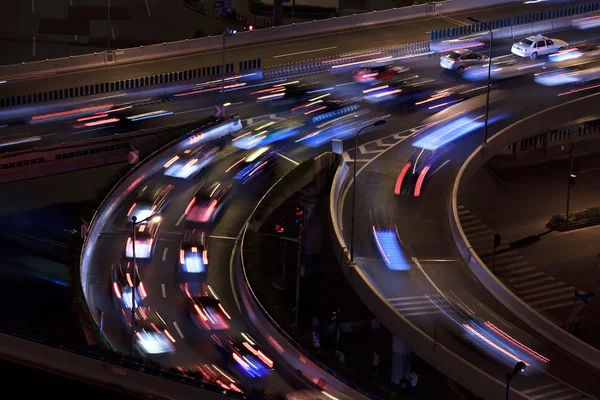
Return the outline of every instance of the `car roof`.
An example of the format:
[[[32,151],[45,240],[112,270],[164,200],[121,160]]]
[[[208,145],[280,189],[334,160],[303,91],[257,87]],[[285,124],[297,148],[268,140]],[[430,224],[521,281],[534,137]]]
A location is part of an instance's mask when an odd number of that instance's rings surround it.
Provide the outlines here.
[[[551,39],[542,35],[533,35],[526,38],[532,41],[535,41],[543,39],[547,40],[551,40]]]
[[[447,54],[456,53],[462,55],[466,54],[473,53],[471,50],[467,49],[458,49],[450,52]]]

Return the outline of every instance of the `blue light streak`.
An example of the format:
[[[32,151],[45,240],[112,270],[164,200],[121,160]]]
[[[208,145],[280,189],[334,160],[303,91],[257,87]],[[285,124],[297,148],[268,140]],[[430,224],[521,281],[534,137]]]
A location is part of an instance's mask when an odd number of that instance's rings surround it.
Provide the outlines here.
[[[391,230],[379,230],[373,227],[374,236],[379,251],[389,269],[394,270],[409,270],[411,269],[410,265],[402,251],[395,231]]]
[[[483,122],[475,121],[467,117],[461,117],[436,129],[415,142],[413,146],[418,148],[422,148],[426,150],[435,150],[477,129],[481,128],[484,124]]]

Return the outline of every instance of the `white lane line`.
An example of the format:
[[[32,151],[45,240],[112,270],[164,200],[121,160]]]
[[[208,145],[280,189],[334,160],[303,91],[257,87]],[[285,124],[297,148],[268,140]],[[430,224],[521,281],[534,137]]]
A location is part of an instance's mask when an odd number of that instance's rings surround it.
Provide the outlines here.
[[[297,55],[323,51],[335,49],[338,47],[336,46],[332,46],[334,47],[329,47],[317,49],[310,50],[286,54],[273,56],[273,58],[280,58]]]
[[[168,247],[165,247],[164,251],[163,252],[162,261],[166,261],[166,257],[168,253]]]
[[[161,283],[161,287],[162,297],[165,298],[166,298],[166,288],[164,283]]]
[[[178,322],[173,322],[173,324],[178,333],[182,339],[186,339],[185,338],[182,332],[177,323]]]
[[[115,40],[115,33],[114,28],[111,28],[112,34],[112,39]]]
[[[194,112],[203,111],[211,109],[213,109],[213,106],[208,107],[202,108],[189,110],[185,111],[177,112],[174,114],[182,114]]]
[[[36,50],[36,37],[34,34],[33,39],[33,45],[32,52],[33,56],[35,56]]]
[[[181,216],[176,223],[175,226],[179,226],[179,225],[185,217],[186,215],[185,213],[181,215]]]
[[[209,235],[209,238],[214,239],[220,239],[231,240],[235,240],[238,238],[234,237],[225,236],[213,235]]]
[[[296,161],[278,152],[277,153],[278,155],[283,158],[296,165],[299,165],[299,162]]]
[[[78,39],[78,37],[75,33],[74,38],[74,40],[77,41]]]
[[[41,140],[41,136],[32,136],[34,137],[29,137],[21,139],[14,140],[3,142],[0,143],[0,147],[2,147],[20,144],[32,142]]]
[[[430,178],[447,164],[451,161],[449,159],[447,160],[441,165],[439,167],[429,174],[429,176]]]
[[[149,5],[148,0],[145,0],[145,2],[147,10],[148,16],[151,16],[150,8]]]
[[[69,0],[71,7],[73,4],[73,0]]]
[[[35,7],[34,0],[31,0],[32,12],[33,13],[35,13]]]
[[[336,87],[350,85],[356,84],[359,82],[346,82],[348,83],[344,83],[335,85]]]

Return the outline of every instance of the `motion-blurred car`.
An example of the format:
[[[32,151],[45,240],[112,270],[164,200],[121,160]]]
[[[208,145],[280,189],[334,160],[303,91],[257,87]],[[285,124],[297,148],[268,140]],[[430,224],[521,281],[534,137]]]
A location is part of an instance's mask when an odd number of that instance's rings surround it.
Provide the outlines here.
[[[136,308],[147,296],[145,289],[139,273],[138,267],[133,268],[133,259],[125,258],[122,263],[113,263],[111,270],[111,274],[112,288],[115,301],[119,307],[122,306],[130,309],[132,306],[132,289],[134,292]]]
[[[134,215],[139,222],[140,221],[153,215],[161,213],[169,200],[169,194],[174,186],[170,184],[165,184],[152,188],[148,185],[144,186],[139,192],[134,203],[130,208],[127,214],[128,220],[129,222]]]
[[[559,39],[552,39],[539,34],[536,36],[531,36],[523,39],[517,43],[513,44],[511,51],[514,54],[521,57],[528,57],[534,60],[540,55],[548,55],[562,50],[569,45],[568,43]]]
[[[539,73],[535,75],[534,80],[539,84],[546,86],[557,86],[567,84],[573,84],[584,83],[600,79],[600,60],[596,61],[584,62],[556,70]]]
[[[271,146],[266,146],[248,151],[240,158],[235,161],[226,171],[234,173],[234,179],[244,184],[246,184],[263,175],[275,165],[277,161],[277,152]]]
[[[233,145],[239,148],[248,150],[260,146],[268,145],[294,136],[298,134],[304,124],[299,121],[291,119],[286,120],[272,121],[264,121],[256,123],[245,128],[241,133],[232,140]]]
[[[462,74],[466,68],[483,64],[488,62],[488,57],[480,53],[465,49],[460,49],[451,52],[440,58],[440,66],[445,69],[452,70]]]
[[[240,383],[217,366],[213,364],[194,364],[186,367],[176,367],[184,376],[198,379],[198,378],[204,382],[220,386],[222,388],[241,393],[244,392]]]
[[[184,273],[195,274],[206,274],[208,269],[208,252],[202,235],[200,240],[194,239],[188,239],[183,241],[180,247],[180,251],[178,260],[179,270]]]
[[[231,318],[223,306],[220,300],[210,285],[203,285],[203,289],[201,293],[195,294],[190,291],[188,286],[184,286],[188,314],[195,324],[206,330],[221,330],[228,329]]]
[[[378,65],[374,66],[367,66],[363,67],[358,70],[353,72],[353,77],[355,81],[362,83],[367,83],[377,81],[383,81],[389,79],[395,78],[404,73],[408,71],[408,68],[399,66],[385,65]]]
[[[515,57],[511,57],[498,60],[492,62],[492,66],[489,72],[491,80],[499,80],[512,78],[527,75],[531,75],[542,69],[546,62],[524,63],[522,60]],[[469,67],[463,72],[462,77],[467,80],[474,82],[480,82],[487,81],[488,77],[488,66],[486,65]]]
[[[285,82],[274,85],[269,88],[260,89],[250,94],[256,96],[256,100],[260,102],[278,100],[276,104],[287,104],[313,95],[320,92],[322,89],[317,82],[306,83],[298,81],[294,81],[290,82]]]
[[[211,336],[217,349],[222,355],[226,361],[232,363],[241,371],[248,376],[255,378],[262,377],[268,375],[272,372],[274,364],[272,360],[265,354],[260,346],[248,334],[241,332],[241,339],[235,340],[225,333],[214,334]]]
[[[187,221],[202,223],[209,223],[215,221],[224,205],[227,201],[231,189],[231,185],[222,183],[217,181],[207,186],[200,187],[188,205],[185,211]]]
[[[160,218],[155,218],[145,223],[140,224],[136,227],[135,242],[135,258],[151,258],[158,233],[161,220]],[[133,235],[130,235],[127,240],[125,254],[126,257],[134,257]]]
[[[438,163],[442,150],[437,150],[416,149],[401,170],[397,178],[394,190],[394,195],[407,195],[411,197],[420,197],[425,183],[429,177],[428,174],[432,168]]]
[[[286,400],[334,400],[332,399],[342,400],[351,399],[348,397],[339,397],[342,395],[338,394],[334,396],[323,390],[309,389],[304,389],[302,390],[295,391],[286,395]]]
[[[174,351],[173,343],[177,342],[167,329],[167,324],[157,311],[150,307],[138,307],[136,315],[136,324],[135,326],[136,338],[135,342],[137,347],[146,354],[154,354],[169,353]]]
[[[216,158],[219,148],[208,144],[197,147],[193,149],[188,149],[177,155],[172,158],[164,164],[164,175],[179,178],[186,179],[194,175],[210,164]]]

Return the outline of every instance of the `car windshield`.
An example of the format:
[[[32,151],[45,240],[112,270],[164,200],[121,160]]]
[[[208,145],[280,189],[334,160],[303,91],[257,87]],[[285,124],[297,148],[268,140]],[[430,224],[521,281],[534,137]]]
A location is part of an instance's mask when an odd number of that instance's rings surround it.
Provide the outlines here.
[[[452,52],[448,54],[447,57],[453,59],[458,59],[461,55],[459,53],[455,52]]]
[[[524,39],[520,42],[523,44],[527,46],[531,46],[533,43],[534,42],[528,39]]]

